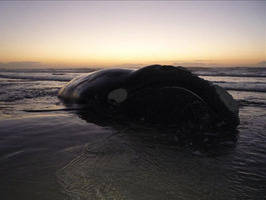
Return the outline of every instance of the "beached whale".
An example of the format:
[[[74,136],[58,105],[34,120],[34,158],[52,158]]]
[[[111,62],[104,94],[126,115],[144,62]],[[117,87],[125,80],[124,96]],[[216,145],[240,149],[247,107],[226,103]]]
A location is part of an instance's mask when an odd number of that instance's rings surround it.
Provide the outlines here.
[[[206,129],[211,128],[235,128],[239,123],[238,104],[226,90],[199,77],[182,67],[152,65],[135,70],[125,69],[106,69],[94,72],[88,75],[84,75],[73,79],[60,90],[58,95],[64,102],[81,104],[86,106],[89,113],[91,110],[98,111],[97,114],[115,119],[124,120],[128,119],[155,124],[160,124],[172,126],[179,126],[183,125],[190,126],[194,126]]]

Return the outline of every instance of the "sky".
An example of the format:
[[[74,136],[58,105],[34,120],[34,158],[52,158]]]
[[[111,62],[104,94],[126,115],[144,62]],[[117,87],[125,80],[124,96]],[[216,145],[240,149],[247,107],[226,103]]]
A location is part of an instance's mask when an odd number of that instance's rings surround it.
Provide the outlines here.
[[[0,1],[0,66],[25,66],[38,67],[52,66],[63,67],[81,67],[104,66],[108,67],[119,66],[131,66],[153,64],[167,64],[187,66],[213,66],[217,67],[236,66],[265,66],[266,56],[266,1],[77,1]]]

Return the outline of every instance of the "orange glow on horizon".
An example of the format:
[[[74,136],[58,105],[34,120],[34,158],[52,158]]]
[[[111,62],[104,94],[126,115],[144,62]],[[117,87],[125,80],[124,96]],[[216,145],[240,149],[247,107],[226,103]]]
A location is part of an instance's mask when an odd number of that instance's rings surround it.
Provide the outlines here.
[[[265,20],[266,2],[260,2],[171,2],[60,2],[47,2],[29,2],[25,3],[15,2],[0,2],[0,27],[2,27],[0,35],[0,62],[4,63],[11,62],[22,62],[27,61],[44,63],[42,66],[71,66],[75,67],[84,66],[102,66],[106,67],[126,64],[145,65],[153,63],[192,66],[253,66],[266,60],[266,24]]]

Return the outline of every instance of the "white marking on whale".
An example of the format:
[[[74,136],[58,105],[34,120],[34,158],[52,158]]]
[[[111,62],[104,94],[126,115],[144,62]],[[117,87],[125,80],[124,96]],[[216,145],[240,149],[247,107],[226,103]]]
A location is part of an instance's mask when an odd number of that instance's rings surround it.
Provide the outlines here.
[[[112,91],[108,94],[108,99],[111,100],[115,101],[117,103],[121,103],[127,99],[127,90],[122,88],[118,88],[120,89],[116,89]]]

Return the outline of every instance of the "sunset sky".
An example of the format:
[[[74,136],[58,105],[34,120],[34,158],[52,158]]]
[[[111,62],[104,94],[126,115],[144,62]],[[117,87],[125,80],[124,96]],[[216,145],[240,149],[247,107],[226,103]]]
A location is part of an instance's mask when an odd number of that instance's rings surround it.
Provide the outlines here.
[[[266,1],[159,1],[83,1],[79,2],[67,1],[41,1],[37,2],[27,1],[8,2],[0,1],[0,66],[20,65],[25,67],[31,65],[36,67],[53,66],[89,67],[94,66],[123,66],[153,64],[151,63],[191,66],[258,66],[265,65],[266,57]]]

